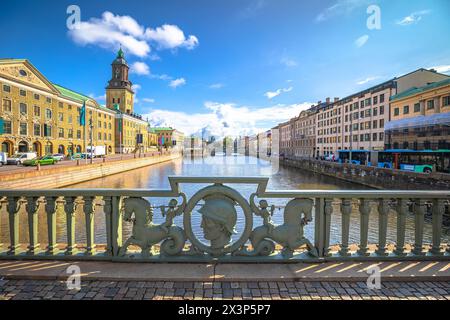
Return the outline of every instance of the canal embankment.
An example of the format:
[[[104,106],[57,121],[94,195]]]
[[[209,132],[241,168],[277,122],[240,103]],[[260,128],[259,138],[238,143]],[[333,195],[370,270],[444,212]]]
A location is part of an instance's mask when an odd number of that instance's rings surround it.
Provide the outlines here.
[[[60,188],[83,182],[108,176],[140,168],[170,161],[180,158],[182,155],[179,153],[168,153],[166,154],[156,154],[151,156],[145,157],[130,158],[121,160],[108,161],[97,163],[87,164],[79,163],[79,165],[46,168],[41,170],[24,171],[14,172],[9,173],[4,171],[0,176],[0,189],[53,189]]]
[[[434,172],[428,174],[411,172],[381,168],[364,166],[351,164],[342,164],[334,162],[316,160],[314,159],[280,159],[280,164],[290,167],[301,169],[336,178],[353,183],[357,183],[369,187],[377,189],[396,190],[450,190],[450,174]]]

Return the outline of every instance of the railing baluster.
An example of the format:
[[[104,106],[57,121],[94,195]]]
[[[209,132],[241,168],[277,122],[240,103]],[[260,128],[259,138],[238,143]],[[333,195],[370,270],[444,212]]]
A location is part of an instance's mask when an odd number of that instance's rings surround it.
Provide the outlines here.
[[[74,253],[75,239],[75,216],[76,206],[75,201],[76,197],[69,197],[65,197],[65,199],[64,210],[66,214],[67,241],[67,245],[65,253],[67,255],[73,255]]]
[[[369,219],[370,207],[370,203],[368,200],[364,199],[360,199],[359,209],[360,215],[360,247],[358,251],[359,254],[362,255],[366,256],[370,255],[368,251],[368,231]]]
[[[104,207],[103,207],[105,215],[106,231],[106,238],[107,242],[106,249],[106,255],[112,255],[112,239],[111,235],[112,221],[112,197],[110,196],[105,196],[104,198],[103,196],[104,203]]]
[[[38,240],[38,211],[39,207],[37,202],[39,198],[37,197],[27,197],[26,209],[28,217],[29,233],[29,244],[27,254],[30,255],[34,255],[36,252],[38,245],[39,247]]]
[[[420,200],[415,200],[414,205],[415,224],[414,222],[415,230],[415,239],[414,246],[412,252],[416,255],[424,255],[423,248],[423,239],[424,219],[427,205],[426,200],[422,199],[418,199]]]
[[[445,210],[445,199],[436,199],[433,201],[432,214],[432,234],[433,240],[431,252],[435,255],[442,255],[443,253],[441,250],[441,241],[443,222],[443,217]]]
[[[94,252],[94,213],[95,209],[94,206],[95,206],[93,201],[95,197],[91,196],[85,196],[84,199],[84,210],[86,225],[86,250],[85,254],[88,255],[92,255]]]
[[[112,221],[111,236],[112,256],[117,256],[122,246],[122,215],[120,211],[121,201],[121,197],[114,196],[112,199]]]
[[[16,255],[19,248],[19,218],[18,214],[20,209],[19,197],[8,197],[8,208],[7,208],[9,215],[9,224],[10,240],[10,244],[8,254],[11,255]]]
[[[56,241],[56,197],[52,196],[47,196],[46,198],[46,202],[45,207],[47,216],[48,238],[48,244],[46,254],[51,255],[53,255],[57,253]]]
[[[380,199],[378,203],[379,223],[379,240],[378,249],[376,250],[376,254],[383,256],[389,255],[386,251],[387,231],[388,215],[390,208],[389,203],[389,199]]]
[[[406,216],[408,212],[408,200],[406,199],[400,199],[398,201],[396,209],[397,213],[397,241],[396,248],[394,251],[395,254],[399,256],[405,256],[406,254],[404,249],[405,243],[406,220]]]
[[[325,199],[325,205],[324,209],[325,217],[325,224],[324,245],[324,249],[325,253],[323,253],[327,256],[331,255],[329,248],[330,246],[330,239],[331,219],[331,215],[333,210],[332,205],[332,199]]]
[[[341,202],[342,224],[342,243],[340,251],[340,255],[345,256],[350,256],[349,247],[350,222],[350,218],[352,209],[352,200],[350,199],[343,199]]]
[[[1,213],[4,206],[7,207],[7,205],[6,198],[0,197],[0,225],[1,227]],[[2,237],[2,229],[0,226],[0,254],[2,252],[3,244],[1,241]]]

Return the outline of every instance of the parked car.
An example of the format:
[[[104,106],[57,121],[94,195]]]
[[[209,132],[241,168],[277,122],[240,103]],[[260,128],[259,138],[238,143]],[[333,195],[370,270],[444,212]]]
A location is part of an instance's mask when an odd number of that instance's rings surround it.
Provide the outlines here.
[[[52,165],[56,163],[57,162],[52,155],[46,155],[46,156],[34,158],[34,159],[25,160],[23,163],[24,166],[35,166],[39,163],[41,165]]]
[[[28,152],[24,153],[18,153],[7,159],[7,164],[10,165],[16,165],[23,164],[24,161],[33,159],[37,157],[37,154],[34,152]]]
[[[5,152],[0,152],[0,166],[5,165],[7,162],[7,153]]]
[[[58,153],[60,154],[53,154],[52,157],[57,161],[62,161],[65,157],[65,155],[63,154]]]

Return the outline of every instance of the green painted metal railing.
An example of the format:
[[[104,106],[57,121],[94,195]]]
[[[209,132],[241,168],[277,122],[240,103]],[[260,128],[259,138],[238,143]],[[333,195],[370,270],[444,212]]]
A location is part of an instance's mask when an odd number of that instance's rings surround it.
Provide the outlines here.
[[[442,242],[443,219],[449,209],[450,191],[354,191],[292,190],[278,191],[266,190],[269,178],[261,177],[169,177],[170,190],[140,190],[116,189],[0,190],[0,216],[7,217],[8,223],[0,223],[0,235],[9,233],[9,243],[0,243],[0,259],[60,259],[181,262],[185,261],[264,262],[281,262],[339,260],[427,260],[450,260],[450,245]],[[272,222],[272,215],[276,207],[270,203],[276,199],[284,199],[289,202],[284,206],[284,224],[277,225]],[[168,198],[167,205],[158,208],[166,220],[160,224],[153,224],[154,207],[150,204],[151,198]],[[359,218],[359,243],[350,243],[351,213],[357,207]],[[97,207],[101,207],[102,221],[107,243],[95,244]],[[341,242],[330,243],[333,215],[340,215]],[[375,214],[378,220],[378,243],[369,244],[369,221]],[[192,228],[192,218],[193,214],[200,214],[204,241],[198,239]],[[236,184],[255,185],[254,193],[247,199],[231,187]],[[414,243],[405,243],[406,221],[412,214],[414,221]],[[388,217],[396,220],[396,243],[387,243]],[[424,243],[424,232],[425,218],[431,211],[432,243]],[[181,188],[181,184],[201,184],[202,188],[189,199]],[[237,207],[244,216],[243,231],[238,238],[233,240],[238,214]],[[46,246],[40,245],[38,240],[40,223],[46,224]],[[130,236],[123,242],[123,221],[133,222]],[[305,235],[304,228],[309,222],[314,225],[314,236],[312,241]],[[82,233],[83,241],[77,241],[76,226],[81,224],[85,226]],[[65,243],[58,243],[56,235],[65,229]],[[183,226],[174,225],[174,218],[182,215]],[[26,233],[27,243],[20,243],[19,231]],[[57,223],[57,215],[65,215],[64,226]],[[22,213],[27,215],[26,229],[20,222]],[[263,224],[254,228],[253,221],[260,218]],[[75,212],[82,212],[83,222]]]

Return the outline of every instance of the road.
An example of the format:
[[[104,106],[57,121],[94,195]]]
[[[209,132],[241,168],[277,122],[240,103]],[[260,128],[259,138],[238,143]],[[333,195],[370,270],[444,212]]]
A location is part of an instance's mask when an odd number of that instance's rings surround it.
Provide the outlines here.
[[[4,165],[0,167],[0,179],[2,175],[7,175],[13,173],[19,173],[36,171],[38,167],[34,166],[28,167],[20,165]],[[117,154],[114,155],[109,155],[104,158],[96,158],[92,159],[92,163],[97,163],[117,161],[131,159],[135,158],[135,154],[122,154],[124,155]],[[77,166],[77,160],[63,160],[54,165],[41,166],[40,170],[47,170],[56,168],[67,167],[72,167]],[[78,162],[80,166],[91,165],[91,159],[82,159]],[[150,157],[155,156],[160,154],[156,152],[150,152],[145,154],[141,154],[141,157]],[[136,153],[136,158],[139,158],[139,154]],[[168,155],[169,153],[163,153]]]

